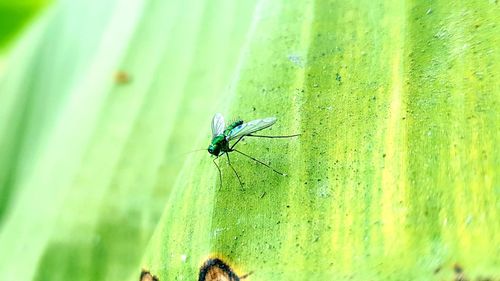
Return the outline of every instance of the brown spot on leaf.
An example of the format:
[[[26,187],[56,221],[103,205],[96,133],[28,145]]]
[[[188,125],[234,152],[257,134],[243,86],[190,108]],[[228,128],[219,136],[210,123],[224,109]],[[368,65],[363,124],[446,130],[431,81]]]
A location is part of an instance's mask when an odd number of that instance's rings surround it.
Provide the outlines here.
[[[157,278],[154,274],[153,276],[149,271],[143,269],[141,272],[140,278],[139,281],[159,281],[158,276]]]
[[[455,273],[458,274],[463,273],[463,268],[457,263],[455,263],[453,267]]]
[[[115,83],[118,84],[128,84],[131,80],[130,76],[127,72],[123,71],[119,71],[115,73]]]
[[[239,281],[247,277],[250,273],[242,276],[238,276],[225,262],[218,258],[212,258],[205,261],[205,262],[200,269],[198,281]]]
[[[470,280],[465,276],[463,269],[461,265],[457,263],[455,263],[453,267],[454,273],[455,271],[455,276],[454,280],[457,281],[466,281]]]

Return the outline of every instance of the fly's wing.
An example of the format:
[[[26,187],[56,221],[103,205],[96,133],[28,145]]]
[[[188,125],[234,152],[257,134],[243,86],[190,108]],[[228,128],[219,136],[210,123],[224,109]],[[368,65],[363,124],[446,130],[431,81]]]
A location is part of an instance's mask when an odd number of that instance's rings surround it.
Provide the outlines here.
[[[212,137],[219,136],[217,135],[223,134],[225,127],[225,123],[224,118],[221,113],[216,113],[213,118],[211,127],[212,131]]]
[[[276,117],[269,117],[267,118],[254,120],[243,124],[236,127],[232,130],[229,133],[227,137],[226,135],[227,140],[231,140],[237,138],[247,135],[248,135],[261,130],[269,127],[273,125],[276,121]]]

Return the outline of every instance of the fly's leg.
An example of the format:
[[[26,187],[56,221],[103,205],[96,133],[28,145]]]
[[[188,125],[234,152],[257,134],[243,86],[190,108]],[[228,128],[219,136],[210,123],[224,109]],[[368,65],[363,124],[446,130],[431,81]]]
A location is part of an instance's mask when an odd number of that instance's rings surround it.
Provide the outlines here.
[[[230,148],[230,151],[234,149],[233,148],[237,145],[236,144],[242,140],[244,136],[240,137]]]
[[[270,138],[286,138],[297,137],[301,135],[301,134],[288,135],[282,136],[272,136],[260,135],[248,134],[250,135],[246,135],[252,137]]]
[[[270,138],[286,138],[297,137],[301,135],[299,134],[292,135],[280,136],[272,136],[260,135],[248,134],[250,135],[246,135],[246,136],[253,137]],[[236,145],[238,143],[242,140],[244,136],[242,136],[230,147],[230,151],[234,150],[233,149]]]
[[[219,158],[219,156],[217,156],[217,157],[213,159],[213,162],[216,167],[217,167],[219,175],[220,183],[220,189],[218,190],[222,190],[222,174],[220,168],[217,164],[215,160]]]
[[[230,151],[235,151],[261,164],[269,168],[278,174],[284,176],[286,176],[287,175],[283,173],[276,170],[272,167],[255,158],[240,151],[235,149],[234,149]]]
[[[235,174],[238,179],[241,189],[244,189],[240,177],[234,168],[231,164],[230,160],[229,155],[227,152],[226,154],[228,161],[228,163],[231,168]]]

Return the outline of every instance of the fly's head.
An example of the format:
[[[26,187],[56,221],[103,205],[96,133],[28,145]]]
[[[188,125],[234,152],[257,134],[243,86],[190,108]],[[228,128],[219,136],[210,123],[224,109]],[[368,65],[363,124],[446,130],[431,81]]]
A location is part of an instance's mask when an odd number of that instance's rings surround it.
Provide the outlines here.
[[[220,152],[220,147],[216,146],[218,145],[210,144],[208,148],[208,151],[211,155],[218,156],[218,155]]]
[[[222,134],[213,138],[208,148],[208,152],[212,155],[217,156],[220,154],[224,144],[225,140],[225,136]]]

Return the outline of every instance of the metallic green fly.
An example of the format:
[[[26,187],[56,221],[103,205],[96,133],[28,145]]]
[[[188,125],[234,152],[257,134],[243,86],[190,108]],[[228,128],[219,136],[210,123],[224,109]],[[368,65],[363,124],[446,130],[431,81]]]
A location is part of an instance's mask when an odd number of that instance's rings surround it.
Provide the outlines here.
[[[218,170],[222,188],[222,174],[219,165],[214,161],[223,155],[227,156],[228,163],[238,179],[240,185],[243,189],[243,185],[240,177],[230,162],[229,153],[234,151],[251,159],[256,162],[265,166],[282,176],[286,176],[286,174],[280,172],[259,160],[236,149],[235,146],[245,137],[279,138],[287,138],[299,136],[300,134],[281,136],[275,136],[255,135],[254,133],[272,126],[277,121],[276,117],[269,117],[246,122],[239,120],[232,123],[226,127],[224,118],[220,113],[216,113],[213,118],[211,127],[212,129],[212,139],[207,151],[215,157],[213,161]],[[230,141],[236,141],[233,143]]]

